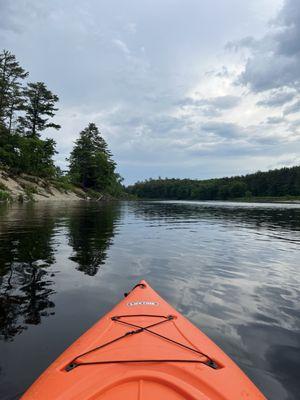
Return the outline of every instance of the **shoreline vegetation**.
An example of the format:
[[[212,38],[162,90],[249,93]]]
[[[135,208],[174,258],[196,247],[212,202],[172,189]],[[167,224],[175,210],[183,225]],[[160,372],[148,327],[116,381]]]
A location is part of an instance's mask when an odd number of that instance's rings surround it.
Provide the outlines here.
[[[300,203],[300,165],[295,167],[276,169],[265,172],[257,172],[249,175],[204,180],[186,179],[174,179],[165,178],[151,179],[136,183],[126,188],[128,193],[143,199],[170,200],[221,201],[263,202],[279,202]]]
[[[100,131],[94,123],[89,123],[87,127],[80,132],[68,159],[69,166],[68,170],[64,171],[54,163],[54,155],[57,154],[55,140],[42,137],[43,132],[49,128],[59,131],[62,127],[53,121],[57,110],[58,96],[51,92],[43,82],[27,82],[29,73],[22,68],[14,55],[6,49],[0,53],[0,201],[4,202],[13,200],[24,201],[38,201],[48,199],[72,200],[79,199],[90,199],[103,200],[129,197],[122,184],[123,179],[116,171],[116,164]]]
[[[105,201],[114,200],[114,197],[105,193],[101,193],[91,190],[84,190],[80,187],[54,179],[50,180],[31,175],[23,174],[14,175],[10,171],[4,170],[0,170],[0,203],[7,202],[18,202],[22,203],[51,200],[52,201],[65,201],[84,200]]]
[[[300,196],[283,196],[281,197],[249,197],[235,198],[223,200],[207,200],[185,199],[168,199],[156,198],[158,199],[152,198],[137,198],[134,200],[145,201],[177,201],[198,202],[196,201],[202,202],[206,202],[210,203],[212,202],[245,203],[267,203],[290,204],[300,204]]]

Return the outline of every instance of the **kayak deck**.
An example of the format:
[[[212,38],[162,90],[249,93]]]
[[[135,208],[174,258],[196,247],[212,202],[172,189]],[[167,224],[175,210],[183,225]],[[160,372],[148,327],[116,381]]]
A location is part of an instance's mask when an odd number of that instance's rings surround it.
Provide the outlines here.
[[[222,350],[157,294],[146,282],[142,281],[116,306],[73,344],[48,368],[23,396],[22,400],[44,399],[59,400],[141,399],[146,400],[150,399],[233,400],[259,400],[265,398],[246,376]]]

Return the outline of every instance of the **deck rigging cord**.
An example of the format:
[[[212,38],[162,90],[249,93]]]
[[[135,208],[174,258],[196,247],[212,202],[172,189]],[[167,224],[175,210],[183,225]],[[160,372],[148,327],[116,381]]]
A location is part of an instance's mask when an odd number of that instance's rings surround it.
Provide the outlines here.
[[[137,314],[135,315],[124,315],[111,317],[111,320],[137,329],[128,332],[110,341],[96,347],[73,358],[64,369],[68,372],[80,366],[106,364],[121,363],[140,363],[145,362],[149,363],[158,362],[169,362],[192,363],[200,363],[208,366],[214,369],[218,369],[220,367],[208,355],[198,350],[153,331],[150,329],[166,322],[174,320],[174,316],[170,315],[169,316],[145,314]],[[116,360],[106,360],[86,362],[77,362],[78,359],[103,348],[129,336],[141,333],[142,332],[147,332],[195,353],[208,360],[190,359],[138,359]],[[124,318],[130,318],[132,317],[142,317],[163,318],[162,320],[144,327],[121,320]]]

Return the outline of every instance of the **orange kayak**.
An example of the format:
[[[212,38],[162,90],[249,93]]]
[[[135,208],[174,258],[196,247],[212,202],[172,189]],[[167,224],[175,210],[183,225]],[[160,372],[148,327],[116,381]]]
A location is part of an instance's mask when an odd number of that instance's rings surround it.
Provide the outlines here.
[[[147,282],[141,280],[124,299],[65,351],[36,381],[23,396],[21,400],[120,400],[159,400],[163,399],[216,400],[257,400],[266,399],[251,381],[225,353],[196,327],[173,308],[152,289]]]

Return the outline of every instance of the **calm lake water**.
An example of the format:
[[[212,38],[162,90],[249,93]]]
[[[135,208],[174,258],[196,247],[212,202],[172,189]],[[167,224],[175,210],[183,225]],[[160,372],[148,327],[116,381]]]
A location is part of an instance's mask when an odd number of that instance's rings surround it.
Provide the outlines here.
[[[252,379],[270,400],[300,399],[300,205],[264,205],[212,202],[124,202],[105,205],[79,202],[72,204],[44,204],[0,206],[0,399],[16,399],[63,350],[122,298],[123,294],[142,278],[146,279],[163,297],[197,325],[229,354]]]

